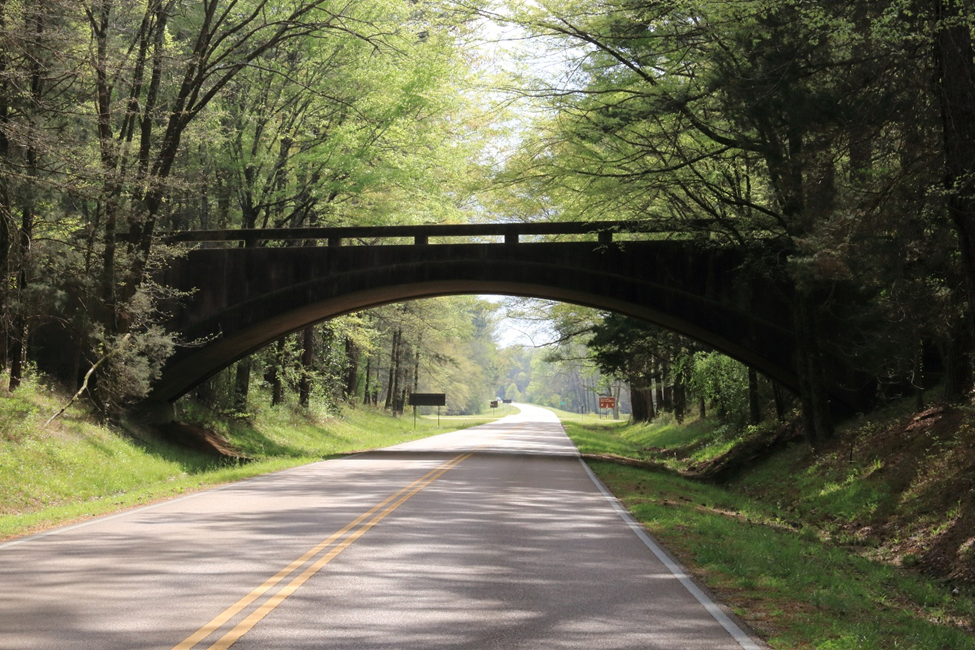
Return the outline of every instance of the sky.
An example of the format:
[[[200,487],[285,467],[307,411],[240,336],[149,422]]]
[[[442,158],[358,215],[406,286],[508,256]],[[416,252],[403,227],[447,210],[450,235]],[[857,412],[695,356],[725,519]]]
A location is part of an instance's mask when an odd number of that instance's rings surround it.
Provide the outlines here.
[[[501,25],[484,17],[478,25],[480,43],[477,48],[481,53],[478,63],[487,75],[511,75],[526,71],[533,76],[542,77],[554,84],[565,78],[567,70],[567,55],[543,55],[538,42],[528,39],[524,31],[517,27]],[[502,347],[524,346],[533,347],[542,345],[554,339],[555,335],[547,325],[503,316],[498,322],[496,330],[498,343]],[[523,125],[511,124],[510,135],[497,145],[494,154],[498,159],[506,158],[505,151],[518,145],[518,133]],[[481,295],[485,300],[502,305],[499,314],[514,308],[514,302],[523,300],[500,295]],[[506,101],[511,97],[499,92],[489,94],[493,101]],[[526,115],[528,111],[515,111],[513,115]]]

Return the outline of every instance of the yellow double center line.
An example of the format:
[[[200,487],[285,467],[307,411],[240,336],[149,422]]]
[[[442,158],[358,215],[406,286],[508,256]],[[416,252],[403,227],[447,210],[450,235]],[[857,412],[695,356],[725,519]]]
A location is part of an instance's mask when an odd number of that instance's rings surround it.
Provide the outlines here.
[[[310,560],[354,529],[352,533],[265,601],[231,630],[210,646],[207,650],[224,650],[232,645],[326,565],[360,537],[401,505],[450,469],[472,456],[474,451],[457,456],[431,471],[378,504],[314,547],[228,608],[178,645],[172,650],[189,650],[213,633],[267,592]],[[355,529],[368,518],[366,523]]]

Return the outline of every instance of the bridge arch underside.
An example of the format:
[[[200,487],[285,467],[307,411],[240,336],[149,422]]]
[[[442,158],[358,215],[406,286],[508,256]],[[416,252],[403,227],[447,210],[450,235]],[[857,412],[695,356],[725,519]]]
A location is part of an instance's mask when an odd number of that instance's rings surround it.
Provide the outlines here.
[[[217,372],[288,333],[340,315],[397,302],[448,295],[493,294],[540,298],[582,305],[624,314],[674,331],[700,341],[755,368],[794,391],[799,390],[794,361],[795,339],[791,329],[791,311],[781,287],[742,287],[742,281],[726,261],[689,256],[685,247],[657,241],[651,251],[631,244],[622,250],[595,249],[591,244],[446,245],[422,247],[428,250],[418,255],[416,246],[349,247],[343,249],[311,248],[196,251],[172,270],[166,284],[185,290],[195,286],[194,278],[208,278],[186,305],[179,309],[172,325],[185,340],[210,340],[203,346],[182,348],[168,364],[150,399],[157,402],[175,400]],[[862,402],[859,395],[828,376],[829,389],[837,407],[857,410]],[[760,296],[760,300],[743,300],[742,296]]]

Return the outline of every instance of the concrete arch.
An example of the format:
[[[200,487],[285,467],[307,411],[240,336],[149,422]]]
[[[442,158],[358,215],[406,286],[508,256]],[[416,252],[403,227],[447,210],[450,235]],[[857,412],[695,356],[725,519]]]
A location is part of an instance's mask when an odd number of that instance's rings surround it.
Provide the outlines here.
[[[544,298],[619,312],[693,337],[754,367],[791,388],[798,389],[788,286],[744,274],[740,252],[716,249],[704,250],[685,242],[647,241],[605,245],[588,242],[554,243],[410,245],[207,249],[193,251],[171,267],[162,279],[169,286],[194,293],[185,304],[172,306],[171,330],[178,331],[185,340],[207,340],[204,345],[182,348],[167,366],[151,397],[153,401],[173,401],[224,367],[288,333],[336,316],[385,304],[435,296],[486,293]],[[837,376],[830,378],[831,394],[838,404],[857,409],[861,397]]]

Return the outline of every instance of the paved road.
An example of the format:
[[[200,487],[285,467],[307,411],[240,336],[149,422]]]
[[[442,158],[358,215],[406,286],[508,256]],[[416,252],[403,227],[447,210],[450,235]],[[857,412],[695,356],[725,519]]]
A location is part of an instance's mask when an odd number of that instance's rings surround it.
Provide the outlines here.
[[[594,482],[552,414],[527,406],[522,413],[485,426],[392,447],[382,451],[311,465],[0,545],[0,649],[83,648],[132,650],[137,648],[334,649],[395,648],[442,649],[724,649],[757,647],[702,594],[703,602],[656,556],[643,532],[626,521]]]

